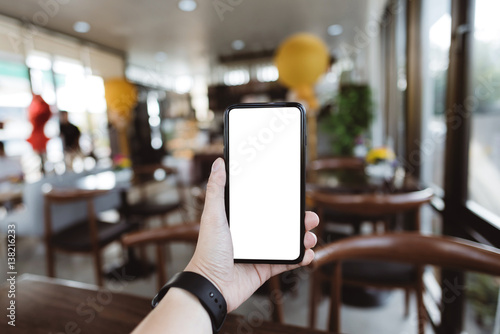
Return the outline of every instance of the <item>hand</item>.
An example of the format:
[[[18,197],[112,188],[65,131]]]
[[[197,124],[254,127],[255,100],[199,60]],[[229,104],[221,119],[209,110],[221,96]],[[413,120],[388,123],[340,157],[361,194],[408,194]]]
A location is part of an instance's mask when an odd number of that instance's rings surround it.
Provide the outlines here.
[[[273,276],[308,264],[314,259],[314,253],[312,249],[316,244],[317,238],[310,230],[318,225],[319,219],[315,213],[308,211],[305,215],[305,225],[306,231],[304,239],[304,245],[306,249],[303,260],[300,264],[288,265],[250,264],[234,263],[232,242],[224,205],[224,189],[226,178],[224,159],[218,158],[213,164],[211,174],[207,186],[205,205],[201,220],[200,232],[195,252],[191,260],[185,270],[195,272],[205,277],[218,287],[227,302],[228,313],[235,309],[246,300],[266,281]]]

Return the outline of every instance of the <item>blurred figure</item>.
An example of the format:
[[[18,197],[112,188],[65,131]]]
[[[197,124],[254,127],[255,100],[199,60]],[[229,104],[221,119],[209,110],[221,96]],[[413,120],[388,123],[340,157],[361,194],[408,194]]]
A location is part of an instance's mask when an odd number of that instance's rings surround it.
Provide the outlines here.
[[[80,137],[81,133],[79,129],[73,124],[69,122],[68,117],[68,112],[63,110],[59,111],[60,123],[60,134],[63,144],[63,148],[65,163],[67,168],[71,170],[73,165],[73,160],[81,154],[79,142]]]

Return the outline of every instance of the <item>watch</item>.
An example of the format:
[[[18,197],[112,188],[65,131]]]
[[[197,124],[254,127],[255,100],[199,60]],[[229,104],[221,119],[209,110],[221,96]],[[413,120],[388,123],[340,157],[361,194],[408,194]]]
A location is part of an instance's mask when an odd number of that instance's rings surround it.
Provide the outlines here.
[[[216,333],[221,329],[227,315],[227,305],[223,296],[216,286],[213,284],[206,278],[194,272],[184,271],[176,274],[162,287],[156,296],[152,299],[152,308],[155,308],[171,287],[180,288],[189,292],[198,298],[202,305],[208,313],[211,319],[213,332]]]

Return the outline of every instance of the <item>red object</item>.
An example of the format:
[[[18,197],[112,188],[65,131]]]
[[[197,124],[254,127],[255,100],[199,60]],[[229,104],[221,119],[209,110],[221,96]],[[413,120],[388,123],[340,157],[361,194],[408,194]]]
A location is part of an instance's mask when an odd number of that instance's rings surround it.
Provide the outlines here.
[[[45,124],[49,120],[51,116],[51,112],[50,107],[43,99],[40,95],[33,95],[33,99],[28,109],[28,119],[33,126],[32,134],[27,140],[32,146],[35,151],[40,152],[46,152],[46,145],[49,140],[49,138],[45,136],[44,129]]]

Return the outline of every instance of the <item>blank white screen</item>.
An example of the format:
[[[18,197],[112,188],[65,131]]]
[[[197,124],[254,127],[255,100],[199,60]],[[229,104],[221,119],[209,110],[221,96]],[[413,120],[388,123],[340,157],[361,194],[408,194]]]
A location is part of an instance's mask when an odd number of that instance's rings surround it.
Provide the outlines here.
[[[292,107],[285,108],[252,108],[232,109],[229,113],[229,210],[229,219],[235,259],[290,260],[299,258],[301,245],[300,234],[301,214],[300,209],[301,155],[301,115],[299,109]]]

